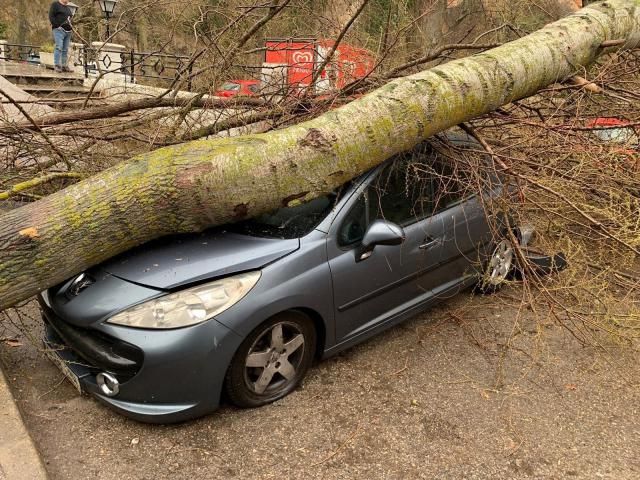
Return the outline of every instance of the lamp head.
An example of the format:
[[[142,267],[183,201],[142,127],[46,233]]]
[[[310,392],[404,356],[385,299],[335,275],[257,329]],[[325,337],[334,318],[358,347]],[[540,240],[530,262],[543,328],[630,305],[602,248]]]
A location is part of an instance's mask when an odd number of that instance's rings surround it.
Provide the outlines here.
[[[115,9],[117,2],[117,0],[99,0],[99,4],[101,9],[103,13],[107,18],[111,17]]]

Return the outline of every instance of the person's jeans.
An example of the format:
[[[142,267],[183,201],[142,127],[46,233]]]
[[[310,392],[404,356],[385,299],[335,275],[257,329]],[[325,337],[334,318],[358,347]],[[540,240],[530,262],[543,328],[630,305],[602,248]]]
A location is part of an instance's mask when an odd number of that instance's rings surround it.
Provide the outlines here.
[[[72,33],[71,31],[67,31],[60,27],[52,30],[53,34],[54,42],[55,46],[54,51],[54,65],[58,67],[66,67],[68,60],[68,53],[70,41]]]

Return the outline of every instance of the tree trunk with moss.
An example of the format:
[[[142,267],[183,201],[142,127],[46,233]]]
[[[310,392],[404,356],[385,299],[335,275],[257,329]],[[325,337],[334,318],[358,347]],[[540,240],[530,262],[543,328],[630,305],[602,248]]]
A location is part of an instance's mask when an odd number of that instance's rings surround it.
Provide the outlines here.
[[[627,48],[640,46],[640,0],[611,0],[586,8],[535,33],[501,47],[394,81],[352,103],[304,123],[270,133],[232,138],[202,140],[161,149],[136,157],[42,200],[0,216],[0,310],[10,306],[85,269],[134,246],[166,234],[195,231],[257,215],[282,205],[304,201],[329,191],[394,154],[408,149],[431,135],[533,93],[579,72],[605,50],[600,47],[603,41],[625,39]]]

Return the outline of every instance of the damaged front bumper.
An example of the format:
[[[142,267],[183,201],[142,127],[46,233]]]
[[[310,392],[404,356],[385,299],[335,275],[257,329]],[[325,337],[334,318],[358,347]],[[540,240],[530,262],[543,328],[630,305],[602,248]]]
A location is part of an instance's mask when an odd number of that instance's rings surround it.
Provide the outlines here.
[[[211,412],[218,407],[227,367],[242,338],[214,319],[196,326],[166,331],[145,330],[101,324],[101,330],[77,327],[66,322],[55,314],[43,299],[39,298],[45,324],[44,344],[46,354],[80,392],[89,394],[108,406],[133,419],[149,423],[174,423]]]

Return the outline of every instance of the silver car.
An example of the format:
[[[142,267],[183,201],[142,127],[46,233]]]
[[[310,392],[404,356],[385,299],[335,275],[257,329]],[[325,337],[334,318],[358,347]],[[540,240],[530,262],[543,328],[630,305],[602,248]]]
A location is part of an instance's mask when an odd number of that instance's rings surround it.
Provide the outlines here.
[[[161,238],[110,260],[40,294],[49,356],[81,392],[86,392],[125,415],[142,421],[163,423],[187,420],[216,410],[225,391],[227,399],[241,407],[258,407],[283,397],[299,385],[315,358],[327,357],[356,344],[484,278],[484,288],[492,289],[507,278],[515,257],[502,219],[487,220],[480,196],[491,199],[503,189],[495,175],[487,174],[482,195],[465,187],[464,171],[446,156],[463,146],[478,146],[468,138],[448,134],[448,149],[423,143],[411,151],[396,156],[332,193],[303,204],[283,208],[258,218],[196,234]]]

